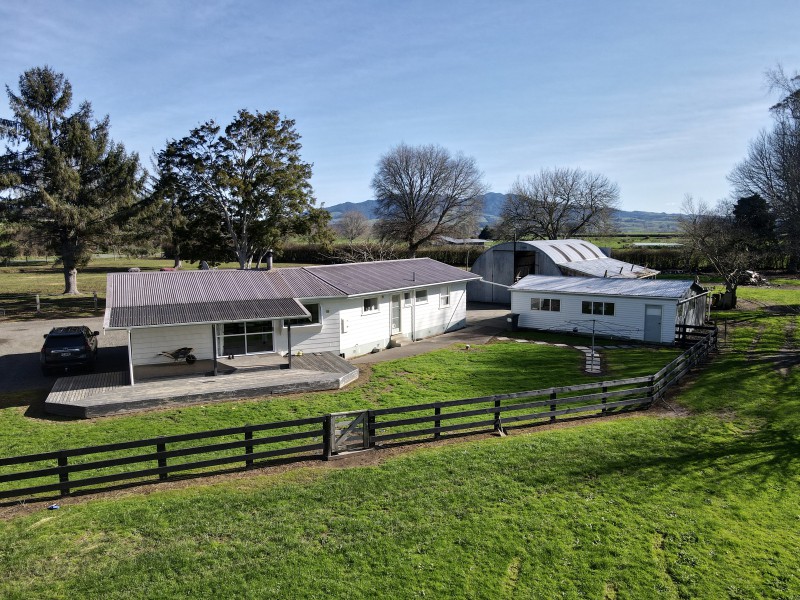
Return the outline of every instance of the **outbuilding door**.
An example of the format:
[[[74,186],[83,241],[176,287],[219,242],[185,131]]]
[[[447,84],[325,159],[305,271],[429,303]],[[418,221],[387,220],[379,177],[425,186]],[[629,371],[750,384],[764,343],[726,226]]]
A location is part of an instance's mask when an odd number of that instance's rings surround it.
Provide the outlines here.
[[[402,298],[400,294],[391,296],[391,334],[394,335],[401,332],[402,306]]]
[[[663,340],[661,339],[662,323],[662,305],[645,305],[645,312],[644,335],[644,341],[649,342],[659,343]]]

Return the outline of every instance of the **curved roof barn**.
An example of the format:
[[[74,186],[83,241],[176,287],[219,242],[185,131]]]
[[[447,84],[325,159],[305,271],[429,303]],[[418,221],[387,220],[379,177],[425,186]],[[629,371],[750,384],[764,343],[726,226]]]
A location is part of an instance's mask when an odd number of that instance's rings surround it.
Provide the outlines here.
[[[471,282],[468,287],[469,301],[510,304],[510,295],[507,288],[527,275],[574,276],[626,279],[654,278],[660,271],[608,257],[596,245],[584,240],[568,239],[564,240],[528,240],[498,244],[485,252],[473,263],[472,272],[482,276],[483,281]]]

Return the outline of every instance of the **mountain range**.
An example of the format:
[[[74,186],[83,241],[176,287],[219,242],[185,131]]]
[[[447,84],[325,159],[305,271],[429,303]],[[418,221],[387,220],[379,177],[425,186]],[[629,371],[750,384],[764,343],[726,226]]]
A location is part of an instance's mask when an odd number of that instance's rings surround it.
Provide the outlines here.
[[[679,215],[672,213],[661,213],[642,211],[630,211],[618,210],[615,215],[615,222],[620,233],[670,233],[678,231],[677,222]],[[376,200],[367,200],[358,203],[350,202],[342,203],[325,208],[331,213],[333,222],[337,221],[344,213],[354,211],[362,213],[369,219],[375,219]],[[491,224],[497,220],[505,200],[505,194],[490,192],[485,195],[484,210],[480,225]]]

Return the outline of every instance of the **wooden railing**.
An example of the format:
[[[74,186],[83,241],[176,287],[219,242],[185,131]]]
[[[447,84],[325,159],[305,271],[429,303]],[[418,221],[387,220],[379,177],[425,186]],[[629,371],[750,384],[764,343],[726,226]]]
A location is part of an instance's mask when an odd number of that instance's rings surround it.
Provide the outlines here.
[[[713,327],[690,348],[654,375],[466,399],[442,401],[391,408],[332,414],[308,418],[48,452],[31,455],[0,458],[0,498],[30,497],[37,494],[68,495],[79,489],[101,489],[120,482],[158,482],[175,475],[186,475],[218,467],[249,468],[275,460],[290,461],[329,458],[354,448],[353,436],[347,437],[358,421],[357,439],[364,439],[358,449],[375,448],[402,440],[435,440],[446,434],[494,431],[505,432],[508,427],[553,423],[560,417],[580,417],[604,416],[622,411],[646,407],[664,396],[666,392],[716,348],[717,332]],[[6,484],[23,481],[37,484],[10,488]],[[192,442],[216,439],[213,443],[197,446]],[[8,467],[28,467],[10,473]],[[132,465],[145,465],[131,470],[121,468]],[[342,414],[353,415],[343,423]],[[76,477],[85,472],[89,477]]]

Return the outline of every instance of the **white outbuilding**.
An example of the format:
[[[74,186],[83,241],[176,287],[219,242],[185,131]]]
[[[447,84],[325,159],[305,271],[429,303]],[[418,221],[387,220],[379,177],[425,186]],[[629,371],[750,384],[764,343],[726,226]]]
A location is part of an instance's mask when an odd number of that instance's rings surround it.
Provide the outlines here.
[[[536,276],[531,274],[510,287],[512,314],[518,314],[519,328],[568,332],[594,332],[598,335],[656,343],[675,343],[677,325],[700,326],[706,322],[708,292],[691,280],[618,279],[589,277]]]

